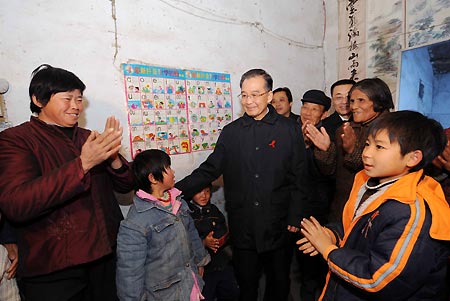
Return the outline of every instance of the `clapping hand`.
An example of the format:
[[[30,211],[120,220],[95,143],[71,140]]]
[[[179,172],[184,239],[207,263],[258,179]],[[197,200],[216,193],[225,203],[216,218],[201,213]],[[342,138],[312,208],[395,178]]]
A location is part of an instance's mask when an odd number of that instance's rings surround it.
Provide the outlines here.
[[[123,130],[120,126],[120,121],[113,116],[109,116],[106,121],[104,132],[105,132],[109,129],[113,129],[115,133],[116,132],[122,132]],[[121,167],[122,166],[122,162],[120,161],[119,154],[119,148],[114,154],[113,152],[109,158],[109,159],[111,163],[111,167],[115,169],[117,169]]]
[[[309,241],[307,238],[303,237],[303,238],[297,241],[296,244],[299,245],[299,250],[303,252],[305,254],[309,254],[310,256],[314,256],[319,254],[319,253],[315,248]]]
[[[120,151],[123,130],[120,126],[119,121],[113,117],[108,117],[105,126],[105,131],[101,134],[93,130],[82,147],[80,157],[84,172],[87,173],[91,168],[108,159],[111,159],[111,166],[116,169],[121,167],[122,164],[118,155],[119,149]]]
[[[334,245],[333,237],[331,237],[329,232],[323,227],[320,224],[313,216],[308,219],[304,218],[301,223],[302,228],[301,233],[306,237],[296,243],[301,245],[299,249],[303,251],[306,254],[317,255],[317,252],[323,254],[330,245]]]
[[[327,132],[324,127],[321,127],[320,130],[315,127],[312,123],[308,123],[310,124],[306,124],[305,128],[303,130],[304,135],[319,149],[323,151],[327,151],[329,148],[331,144],[331,140]]]
[[[343,148],[344,150],[347,154],[351,154],[353,151],[355,147],[356,143],[356,135],[353,129],[350,125],[350,123],[346,122],[343,126],[343,132],[344,132],[341,136],[343,144]]]

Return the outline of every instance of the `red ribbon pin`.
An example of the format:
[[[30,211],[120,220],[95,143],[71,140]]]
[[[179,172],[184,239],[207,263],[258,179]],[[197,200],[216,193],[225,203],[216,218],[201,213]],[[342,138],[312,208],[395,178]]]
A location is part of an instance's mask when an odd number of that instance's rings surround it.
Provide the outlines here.
[[[275,148],[275,145],[276,141],[275,140],[271,140],[273,141],[269,144],[268,145],[273,148]]]

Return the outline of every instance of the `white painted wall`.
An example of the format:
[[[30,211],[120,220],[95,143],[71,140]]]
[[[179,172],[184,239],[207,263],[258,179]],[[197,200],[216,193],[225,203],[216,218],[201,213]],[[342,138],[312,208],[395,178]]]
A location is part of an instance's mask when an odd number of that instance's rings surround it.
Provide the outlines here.
[[[31,71],[43,62],[72,71],[82,79],[87,87],[85,92],[86,106],[81,125],[93,129],[101,130],[107,116],[116,115],[126,127],[126,104],[121,63],[136,63],[227,73],[231,73],[233,96],[239,95],[239,80],[242,73],[256,67],[265,69],[274,77],[274,87],[287,86],[292,89],[295,99],[294,110],[298,112],[300,105],[299,100],[304,91],[313,88],[324,89],[328,94],[329,86],[336,80],[337,16],[337,1],[304,0],[300,1],[246,0],[215,1],[211,0],[137,0],[129,1],[87,0],[69,1],[47,0],[24,0],[18,1],[0,0],[0,77],[9,80],[10,89],[5,95],[8,119],[15,125],[28,120],[30,116],[28,90]],[[187,174],[207,157],[208,151],[194,154],[173,156],[173,165],[177,172],[177,180]],[[123,142],[123,153],[129,157],[129,138],[127,127]],[[234,98],[235,119],[242,113],[239,102]]]

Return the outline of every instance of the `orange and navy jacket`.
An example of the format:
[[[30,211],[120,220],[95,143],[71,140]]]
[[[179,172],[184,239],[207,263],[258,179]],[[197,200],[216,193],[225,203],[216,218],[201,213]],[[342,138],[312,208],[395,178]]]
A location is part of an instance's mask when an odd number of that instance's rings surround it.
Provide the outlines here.
[[[439,183],[427,176],[420,170],[401,177],[369,204],[362,214],[354,218],[354,213],[361,194],[369,177],[362,171],[356,175],[352,190],[343,212],[342,224],[329,227],[340,236],[339,248],[330,252],[327,258],[329,270],[320,300],[436,300],[444,290],[447,259],[449,255],[450,225],[450,209]]]

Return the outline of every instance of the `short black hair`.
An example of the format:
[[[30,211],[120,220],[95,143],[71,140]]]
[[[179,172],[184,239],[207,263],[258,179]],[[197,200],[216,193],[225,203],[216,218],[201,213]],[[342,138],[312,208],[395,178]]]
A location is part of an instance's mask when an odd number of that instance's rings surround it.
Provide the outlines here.
[[[163,151],[156,149],[151,149],[140,152],[136,156],[132,164],[132,169],[135,181],[135,189],[138,190],[140,189],[148,193],[152,193],[152,189],[151,184],[148,178],[149,174],[152,174],[156,181],[162,182],[164,177],[163,173],[165,173],[167,168],[171,166],[171,160],[169,155]]]
[[[82,95],[86,87],[85,85],[76,75],[69,71],[59,68],[52,67],[51,65],[46,64],[42,64],[32,72],[32,77],[29,88],[30,106],[31,112],[40,114],[41,108],[34,104],[32,98],[33,94],[42,106],[46,106],[52,95],[62,92],[72,91],[78,89]]]
[[[287,96],[289,103],[293,102],[293,97],[291,92],[289,88],[287,87],[280,87],[278,88],[274,90],[273,89],[273,94],[277,93],[278,92],[285,92],[285,93]]]
[[[421,162],[409,171],[417,171],[429,165],[444,149],[447,143],[447,139],[442,126],[438,121],[427,117],[418,112],[414,111],[404,110],[381,115],[369,126],[368,135],[374,137],[379,131],[387,130],[390,141],[393,142],[397,141],[400,146],[402,157],[410,152],[417,150],[422,151],[423,157]]]
[[[352,86],[357,82],[351,79],[341,79],[332,84],[330,91],[332,97],[334,89],[336,86],[347,85],[352,85]]]
[[[209,183],[205,185],[200,189],[196,190],[196,193],[195,191],[194,195],[200,192],[206,188],[209,188],[211,191],[212,193],[212,187],[213,187],[212,183]]]
[[[265,70],[261,69],[251,69],[244,73],[241,77],[240,84],[240,88],[242,88],[242,85],[245,80],[251,78],[261,76],[264,78],[266,85],[267,92],[268,91],[272,91],[273,85],[273,80],[272,78]]]
[[[373,107],[375,112],[389,111],[390,109],[394,109],[394,105],[391,92],[387,84],[382,80],[378,78],[367,78],[355,83],[349,92],[349,100],[351,97],[351,95],[354,90],[359,90],[365,94],[373,103]]]

